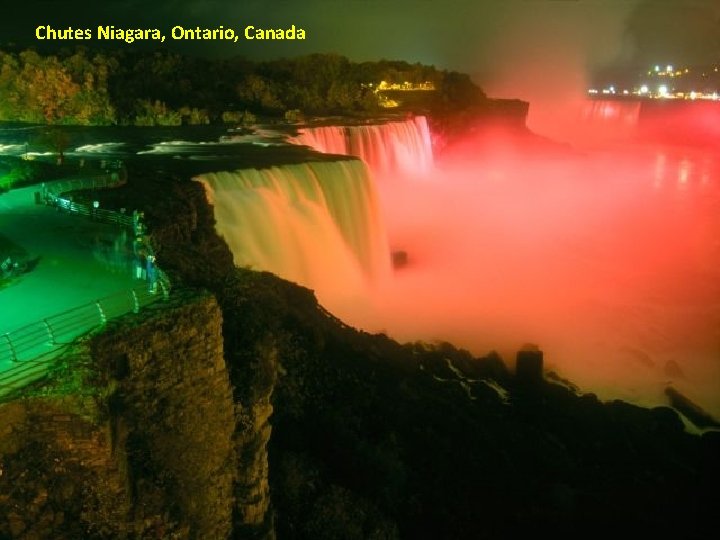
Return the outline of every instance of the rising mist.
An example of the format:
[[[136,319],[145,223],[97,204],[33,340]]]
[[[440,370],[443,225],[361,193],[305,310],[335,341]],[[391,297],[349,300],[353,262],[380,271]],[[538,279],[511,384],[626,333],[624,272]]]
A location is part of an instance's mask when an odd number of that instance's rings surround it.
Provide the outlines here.
[[[499,129],[486,129],[482,135],[456,144],[427,174],[377,174],[374,179],[391,250],[407,252],[407,265],[397,269],[388,280],[370,283],[353,297],[323,294],[324,284],[304,283],[318,291],[319,300],[342,319],[371,331],[383,331],[400,340],[447,340],[481,354],[496,349],[509,361],[524,342],[538,343],[546,353],[548,368],[605,398],[618,397],[649,405],[664,402],[663,391],[668,383],[683,390],[716,414],[720,409],[715,386],[720,377],[720,274],[720,212],[720,163],[708,148],[647,145],[629,141],[582,152],[531,135]],[[637,105],[626,104],[627,111],[609,118],[610,126],[628,123],[627,116],[638,120]],[[599,106],[599,119],[588,118],[588,132],[608,122]]]

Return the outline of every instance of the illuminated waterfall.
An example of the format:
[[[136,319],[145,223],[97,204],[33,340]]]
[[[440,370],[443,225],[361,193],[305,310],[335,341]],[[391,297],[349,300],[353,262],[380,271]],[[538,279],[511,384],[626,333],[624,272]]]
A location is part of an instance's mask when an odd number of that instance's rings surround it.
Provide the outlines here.
[[[323,302],[361,294],[369,285],[382,279],[390,270],[389,251],[376,195],[365,165],[360,160],[348,160],[315,162],[205,174],[196,179],[204,184],[210,203],[214,205],[217,228],[232,250],[236,264],[273,272],[282,277],[314,289]]]
[[[291,143],[308,146],[319,152],[357,156],[368,164],[374,173],[383,175],[396,173],[411,174],[422,174],[429,171],[433,164],[433,155],[430,134],[426,117],[418,116],[409,120],[370,125],[304,127],[297,136],[290,139]]]
[[[603,100],[588,100],[584,105],[581,112],[582,120],[594,128],[606,128],[619,129],[623,131],[634,129],[638,124],[640,116],[641,102],[637,101]]]
[[[633,136],[644,141],[660,141],[703,146],[720,144],[720,103],[710,100],[674,99],[648,99],[644,100],[589,100],[584,103],[581,112],[581,123],[587,129],[583,132],[586,137],[602,137],[608,139]]]

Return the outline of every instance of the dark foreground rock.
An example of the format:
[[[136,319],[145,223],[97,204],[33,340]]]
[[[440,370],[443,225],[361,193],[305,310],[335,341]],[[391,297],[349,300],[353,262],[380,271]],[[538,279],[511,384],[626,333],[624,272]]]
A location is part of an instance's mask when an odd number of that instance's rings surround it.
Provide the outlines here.
[[[702,408],[673,387],[667,387],[665,393],[669,399],[670,405],[679,411],[697,427],[701,429],[712,428],[720,428],[720,423]]]

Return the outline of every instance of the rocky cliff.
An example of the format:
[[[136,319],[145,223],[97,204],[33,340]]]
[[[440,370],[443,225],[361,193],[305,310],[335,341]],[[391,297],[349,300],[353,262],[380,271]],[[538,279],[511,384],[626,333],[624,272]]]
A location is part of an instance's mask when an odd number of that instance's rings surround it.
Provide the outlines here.
[[[234,482],[236,477],[235,442],[236,412],[224,359],[219,306],[211,296],[194,294],[177,298],[169,305],[161,305],[113,322],[100,334],[84,338],[69,351],[59,365],[66,366],[42,386],[32,389],[28,397],[0,405],[3,430],[0,445],[0,534],[15,538],[84,538],[89,537],[228,538],[232,527]]]

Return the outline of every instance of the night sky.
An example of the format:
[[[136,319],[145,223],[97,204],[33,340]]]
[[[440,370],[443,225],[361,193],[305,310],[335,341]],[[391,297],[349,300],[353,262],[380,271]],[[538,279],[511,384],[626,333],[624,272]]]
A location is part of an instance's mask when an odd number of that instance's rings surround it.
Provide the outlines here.
[[[29,0],[15,3],[23,12],[4,16],[0,22],[1,41],[29,45],[35,44],[35,26],[46,24],[59,28],[110,25],[126,28],[159,28],[168,33],[172,26],[203,27],[231,26],[241,29],[249,24],[274,28],[293,24],[307,31],[305,42],[167,42],[161,46],[207,56],[244,56],[255,60],[317,52],[338,52],[356,60],[399,59],[472,73],[483,86],[500,89],[538,83],[549,75],[579,83],[589,74],[606,68],[660,64],[703,64],[720,60],[720,2],[716,0],[153,0],[108,0],[90,2],[78,0]],[[138,47],[113,42],[111,47]]]

